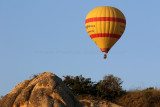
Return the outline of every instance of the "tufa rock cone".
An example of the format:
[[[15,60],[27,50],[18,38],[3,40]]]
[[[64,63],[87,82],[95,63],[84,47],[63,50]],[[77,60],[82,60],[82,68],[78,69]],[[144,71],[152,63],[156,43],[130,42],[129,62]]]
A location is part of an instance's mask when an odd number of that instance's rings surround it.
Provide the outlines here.
[[[11,92],[0,99],[0,107],[82,107],[82,104],[77,100],[68,87],[64,84],[60,78],[53,74],[48,72],[43,72],[45,73],[42,73],[36,77],[32,79],[24,81],[18,84]]]

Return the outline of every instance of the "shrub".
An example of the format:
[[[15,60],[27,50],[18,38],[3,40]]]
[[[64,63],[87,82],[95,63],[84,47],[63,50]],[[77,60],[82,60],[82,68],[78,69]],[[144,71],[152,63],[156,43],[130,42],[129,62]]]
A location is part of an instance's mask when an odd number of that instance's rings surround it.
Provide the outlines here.
[[[120,78],[116,77],[115,77],[112,75],[107,75],[109,76],[104,76],[103,80],[99,81],[97,84],[97,92],[98,96],[104,99],[104,98],[111,101],[117,97],[121,96],[124,92],[122,89],[122,88],[121,84],[123,83]]]
[[[96,89],[93,82],[92,83],[91,78],[85,78],[81,75],[79,76],[74,76],[76,77],[70,76],[64,76],[64,82],[72,91],[75,95],[80,95],[85,96],[89,94],[91,94],[92,95],[97,93],[95,91]]]

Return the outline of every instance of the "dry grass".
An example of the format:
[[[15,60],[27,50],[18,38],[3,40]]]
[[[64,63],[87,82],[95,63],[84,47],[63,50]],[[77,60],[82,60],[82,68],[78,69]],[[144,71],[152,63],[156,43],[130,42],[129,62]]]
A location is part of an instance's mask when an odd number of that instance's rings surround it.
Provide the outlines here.
[[[116,100],[117,103],[125,107],[160,107],[160,90],[156,90],[151,88],[152,89],[147,89],[140,91],[136,90],[136,91],[129,92]]]

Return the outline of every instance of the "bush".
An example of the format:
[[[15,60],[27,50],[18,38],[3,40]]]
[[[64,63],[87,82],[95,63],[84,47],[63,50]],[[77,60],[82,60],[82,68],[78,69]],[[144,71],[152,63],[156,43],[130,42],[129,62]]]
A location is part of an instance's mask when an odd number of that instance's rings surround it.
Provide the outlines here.
[[[112,75],[107,75],[109,76],[104,76],[104,79],[98,82],[97,87],[97,92],[98,96],[104,99],[106,99],[111,101],[117,97],[121,96],[124,92],[122,89],[122,88],[121,84],[123,83],[120,78],[116,77],[115,77]]]
[[[97,83],[92,82],[90,78],[85,78],[81,75],[79,76],[74,76],[76,77],[70,76],[64,76],[64,82],[72,91],[72,92],[80,98],[82,98],[87,97],[85,98],[89,99],[88,96],[92,99],[106,99],[112,101],[117,97],[121,96],[125,91],[122,90],[121,84],[123,83],[120,78],[116,77],[115,77],[112,75],[105,76],[103,80],[102,80]]]
[[[81,75],[79,76],[74,76],[76,77],[70,76],[64,76],[64,82],[72,91],[75,95],[80,95],[85,96],[89,94],[93,95],[97,93],[95,91],[96,89],[93,82],[92,83],[91,78],[85,78]]]

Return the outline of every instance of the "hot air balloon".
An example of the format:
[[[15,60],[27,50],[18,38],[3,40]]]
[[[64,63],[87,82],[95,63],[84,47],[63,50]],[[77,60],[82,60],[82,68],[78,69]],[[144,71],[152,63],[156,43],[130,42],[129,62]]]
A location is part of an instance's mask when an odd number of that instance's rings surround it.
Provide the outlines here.
[[[85,24],[86,29],[90,37],[96,44],[100,49],[103,52],[105,52],[104,59],[107,57],[106,55],[115,43],[119,40],[123,33],[125,29],[126,23],[125,17],[121,11],[116,8],[107,6],[103,6],[95,8],[94,9],[90,11],[86,17]]]

